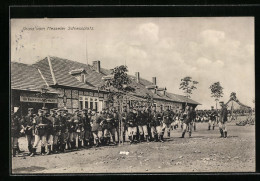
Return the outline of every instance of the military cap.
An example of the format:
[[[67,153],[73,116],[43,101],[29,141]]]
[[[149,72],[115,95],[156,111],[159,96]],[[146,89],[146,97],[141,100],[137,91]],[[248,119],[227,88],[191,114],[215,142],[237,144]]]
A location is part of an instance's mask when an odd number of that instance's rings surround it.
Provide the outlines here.
[[[218,103],[222,104],[225,102],[221,101]]]
[[[42,107],[42,110],[48,110],[48,108],[46,107]]]
[[[43,110],[42,109],[38,109],[38,112],[43,112]]]
[[[77,109],[73,112],[75,113],[79,112],[79,109]]]
[[[35,109],[31,108],[28,108],[28,111],[33,111]]]
[[[211,106],[211,108],[214,108],[214,106]]]
[[[86,108],[82,109],[82,111],[89,111],[87,110],[89,109]]]
[[[92,111],[98,111],[96,109],[92,109]]]

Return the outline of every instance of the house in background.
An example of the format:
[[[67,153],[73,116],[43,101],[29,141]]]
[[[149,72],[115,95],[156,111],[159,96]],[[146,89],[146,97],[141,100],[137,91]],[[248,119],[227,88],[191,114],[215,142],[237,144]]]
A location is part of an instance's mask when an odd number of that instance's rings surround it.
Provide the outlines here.
[[[43,104],[48,108],[67,108],[69,112],[73,113],[77,109],[89,108],[91,109],[95,108],[99,111],[108,106],[108,91],[101,90],[102,85],[104,85],[105,78],[110,76],[111,70],[101,68],[101,61],[93,61],[91,65],[56,57],[49,57],[49,56],[31,65],[15,62],[11,62],[11,109],[20,109],[22,114],[26,114],[29,107],[33,107],[36,109],[42,108]],[[152,82],[141,78],[139,72],[136,72],[135,76],[129,75],[131,80],[131,87],[135,88],[135,91],[127,94],[123,99],[125,104],[129,106],[134,105],[147,104],[147,95],[152,96],[153,103],[158,107],[164,109],[165,106],[169,106],[174,109],[181,109],[185,106],[186,102],[195,108],[199,103],[191,99],[186,98],[185,96],[169,93],[165,87],[158,87],[156,77],[152,77]]]

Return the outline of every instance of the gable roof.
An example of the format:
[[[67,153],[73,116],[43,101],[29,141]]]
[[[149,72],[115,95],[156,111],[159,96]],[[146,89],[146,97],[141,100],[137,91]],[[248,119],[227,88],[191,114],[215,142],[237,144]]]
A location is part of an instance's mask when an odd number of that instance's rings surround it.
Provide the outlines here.
[[[21,90],[32,91],[41,91],[42,86],[45,85],[47,84],[41,76],[40,72],[35,68],[29,65],[17,62],[11,62],[11,89]],[[51,93],[55,93],[55,90],[51,88],[49,89]]]
[[[16,66],[12,69],[11,73],[13,78],[18,80],[14,80],[12,84],[12,88],[16,86],[18,88],[19,86],[24,89],[37,87],[33,86],[40,84],[42,85],[47,84],[51,87],[57,85],[70,87],[75,88],[79,88],[91,90],[98,90],[106,82],[101,78],[111,74],[111,70],[107,69],[101,68],[99,73],[95,71],[94,67],[90,65],[70,60],[51,56],[53,57],[47,57],[31,65]],[[184,96],[166,92],[166,95],[158,91],[155,95],[153,89],[146,89],[152,85],[152,82],[142,78],[139,79],[139,83],[136,82],[136,76],[129,75],[131,82],[130,86],[136,90],[134,92],[130,92],[129,95],[137,97],[144,99],[148,93],[150,95],[156,100],[160,100],[183,103],[187,101],[187,103],[194,104],[201,104],[191,99],[188,99]],[[76,77],[71,74],[71,72],[74,72],[79,73],[83,72],[85,75],[86,83],[77,80]],[[19,75],[17,75],[17,69],[19,72],[24,71],[27,73],[25,77],[27,78],[22,80],[27,80],[22,82],[18,83]],[[35,77],[33,80],[28,80],[28,77]],[[40,71],[36,70],[39,69]]]

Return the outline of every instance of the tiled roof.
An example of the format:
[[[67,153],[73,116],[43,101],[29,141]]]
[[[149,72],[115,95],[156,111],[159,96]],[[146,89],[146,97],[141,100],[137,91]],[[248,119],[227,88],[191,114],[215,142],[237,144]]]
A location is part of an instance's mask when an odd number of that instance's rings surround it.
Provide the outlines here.
[[[15,62],[11,62],[11,89],[23,90],[32,91],[41,91],[41,87],[47,84],[45,82],[42,78],[38,70],[35,68],[29,65],[21,63]],[[50,93],[52,93],[56,91],[54,89],[50,88]]]
[[[41,72],[45,80],[50,86],[57,85],[79,88],[86,89],[96,90],[100,87],[106,82],[101,78],[111,74],[111,70],[107,69],[101,68],[100,73],[96,72],[93,66],[86,64],[80,63],[75,61],[64,59],[57,57],[49,57],[49,62],[47,56],[46,58],[37,62],[31,66],[23,64],[20,68],[17,65],[16,68],[12,69],[12,76],[19,80],[19,75],[16,74],[17,70],[23,71],[25,68],[29,75],[36,76],[38,81],[33,82],[31,81],[24,81],[20,82],[16,80],[14,84],[17,88],[18,83],[22,88],[22,84],[24,88],[30,87],[34,89],[34,85],[40,82],[44,83],[36,68],[40,69]],[[135,76],[129,75],[129,77],[132,81],[130,85],[131,87],[135,88],[135,91],[128,94],[136,97],[143,98],[148,94],[152,95],[154,99],[178,102],[182,103],[188,101],[188,103],[195,104],[199,104],[198,102],[188,99],[184,96],[170,93],[166,92],[165,96],[162,91],[156,93],[158,94],[154,94],[153,89],[148,89],[145,87],[153,85],[150,81],[140,78],[139,83],[136,82]],[[69,73],[76,70],[85,70],[86,83],[81,82]]]

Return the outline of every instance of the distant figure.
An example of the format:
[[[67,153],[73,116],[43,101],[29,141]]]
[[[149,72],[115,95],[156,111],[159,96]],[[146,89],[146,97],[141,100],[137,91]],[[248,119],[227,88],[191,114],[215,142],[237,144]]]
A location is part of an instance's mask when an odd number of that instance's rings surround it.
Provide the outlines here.
[[[220,102],[221,106],[220,115],[219,124],[219,128],[221,135],[221,137],[226,138],[227,138],[227,126],[226,121],[227,123],[227,118],[228,112],[226,106],[225,107],[224,102]]]

